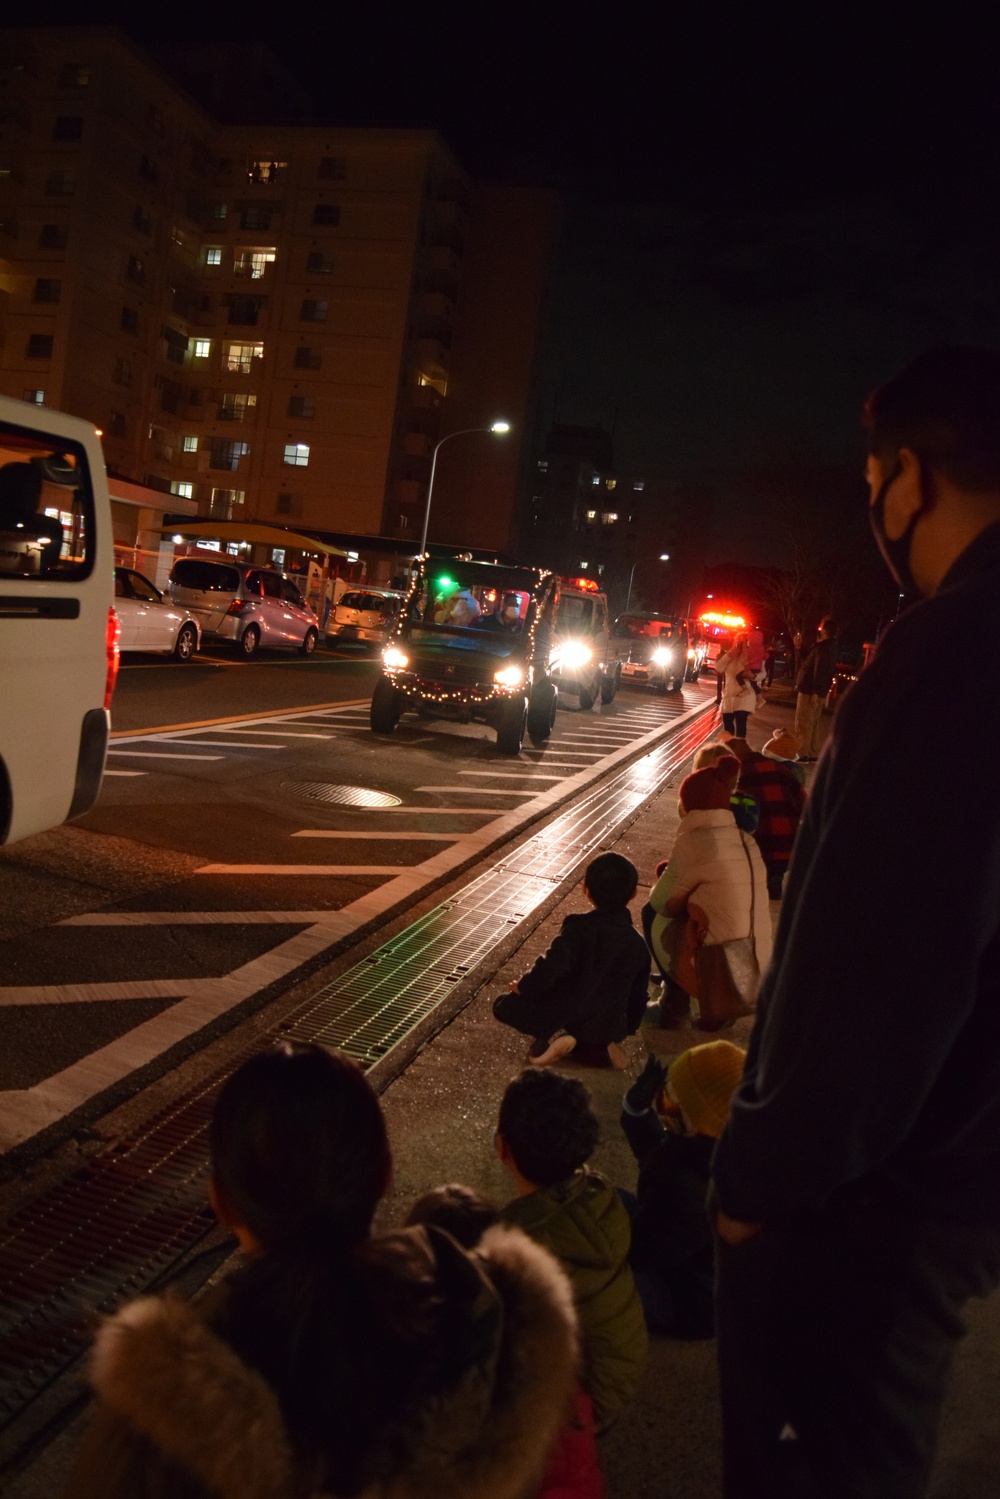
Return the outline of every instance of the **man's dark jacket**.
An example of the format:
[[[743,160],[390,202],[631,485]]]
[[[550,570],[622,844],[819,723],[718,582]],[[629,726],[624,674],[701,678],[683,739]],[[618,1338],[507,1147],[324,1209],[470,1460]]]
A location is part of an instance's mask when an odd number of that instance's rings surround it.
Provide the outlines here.
[[[829,692],[835,674],[837,650],[836,640],[830,639],[819,639],[808,653],[800,668],[795,684],[796,692],[805,695],[817,695],[823,697]]]
[[[871,1191],[935,1218],[972,1225],[1000,1224],[1000,801],[993,787],[995,748],[1000,742],[1000,689],[984,677],[983,662],[1000,633],[1000,528],[998,523],[983,533],[954,564],[934,597],[909,610],[888,630],[875,659],[842,702],[799,829],[771,965],[763,981],[746,1071],[713,1166],[719,1206],[737,1220],[775,1222]]]
[[[608,912],[599,910],[566,916],[559,935],[518,984],[521,999],[542,1002],[559,1016],[559,1026],[572,1031],[579,1041],[601,1043],[609,1039],[608,1022],[609,1013],[616,1019],[614,1040],[636,1030],[647,1005],[650,956],[644,941],[635,929],[628,909]]]

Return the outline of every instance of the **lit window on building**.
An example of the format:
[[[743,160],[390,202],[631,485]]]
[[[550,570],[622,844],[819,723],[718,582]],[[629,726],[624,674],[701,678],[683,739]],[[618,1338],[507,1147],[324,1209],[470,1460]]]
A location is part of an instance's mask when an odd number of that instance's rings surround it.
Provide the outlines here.
[[[197,435],[183,435],[182,445],[184,453],[194,453],[198,451],[198,444],[199,440]]]
[[[220,420],[237,421],[241,422],[245,419],[248,408],[256,407],[257,401],[257,395],[252,393],[224,393],[220,401],[218,415]]]
[[[643,492],[645,485],[643,480],[638,480],[633,483],[633,490],[637,492]]]
[[[610,525],[615,523],[619,518],[618,512],[603,512],[601,516],[601,523],[605,525]]]
[[[606,488],[610,491],[614,490],[617,485],[617,479],[609,478],[605,480]]]
[[[194,494],[194,486],[193,482],[187,481],[173,481],[171,484],[171,493],[177,496],[188,498],[193,498]]]
[[[256,160],[249,165],[247,175],[250,182],[256,185],[270,185],[277,181],[280,176],[287,168],[287,162],[271,160]]]
[[[599,486],[601,482],[600,475],[594,475],[591,482],[594,487]]]
[[[45,405],[45,391],[41,389],[33,389],[29,390],[25,390],[23,398],[26,402],[40,406]]]
[[[284,445],[283,463],[287,466],[308,466],[310,451],[309,445],[298,443]]]
[[[238,373],[250,373],[254,360],[264,357],[264,346],[262,342],[256,343],[233,343],[227,346],[225,353],[224,364],[228,371]]]
[[[597,516],[596,510],[587,510],[586,515],[586,520],[588,524],[592,524],[596,522]]]
[[[233,510],[243,506],[245,502],[245,491],[228,488],[212,488],[209,509],[210,514],[218,518],[231,519]]]
[[[212,346],[211,340],[205,339],[196,339],[194,342],[194,358],[199,359],[209,358]]]
[[[237,254],[234,266],[235,274],[253,279],[261,279],[265,275],[267,267],[275,262],[276,256],[276,247],[271,247],[240,250]]]
[[[538,471],[544,473],[548,471],[549,466],[548,461],[544,459],[539,459],[537,465]]]
[[[205,255],[206,266],[216,266],[221,265],[222,259],[222,246],[211,246],[206,248]]]

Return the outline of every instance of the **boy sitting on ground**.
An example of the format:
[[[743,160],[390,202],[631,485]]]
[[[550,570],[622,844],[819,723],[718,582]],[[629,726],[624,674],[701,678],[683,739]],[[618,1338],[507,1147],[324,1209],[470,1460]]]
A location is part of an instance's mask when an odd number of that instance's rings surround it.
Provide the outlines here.
[[[520,1228],[558,1258],[572,1285],[580,1326],[583,1384],[592,1398],[598,1432],[606,1428],[634,1396],[647,1351],[649,1338],[628,1259],[630,1240],[629,1216],[619,1195],[602,1176],[586,1167],[598,1141],[599,1126],[588,1092],[579,1080],[550,1072],[527,1071],[509,1084],[501,1104],[496,1137],[496,1152],[516,1184],[518,1195],[502,1212],[503,1220]]]
[[[534,1066],[546,1066],[574,1052],[574,1060],[624,1069],[628,1064],[618,1043],[637,1029],[646,1007],[651,958],[641,936],[635,931],[628,907],[637,887],[638,873],[631,860],[609,851],[592,860],[585,873],[583,889],[595,910],[567,916],[550,948],[512,988],[493,1003],[495,1018],[534,1039],[527,1058]]]
[[[668,1069],[653,1056],[624,1096],[620,1123],[639,1166],[637,1192],[622,1194],[633,1220],[630,1262],[650,1332],[691,1340],[714,1337],[714,1237],[706,1206],[712,1157],[744,1069],[745,1052],[726,1040],[717,1040],[693,1047],[679,1055]],[[657,1103],[664,1105],[665,1123],[657,1113]]]

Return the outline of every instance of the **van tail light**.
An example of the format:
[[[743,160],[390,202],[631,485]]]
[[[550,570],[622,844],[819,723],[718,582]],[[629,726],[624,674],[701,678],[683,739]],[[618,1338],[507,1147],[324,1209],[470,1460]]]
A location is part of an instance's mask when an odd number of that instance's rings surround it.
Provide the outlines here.
[[[104,709],[110,709],[120,664],[120,644],[121,626],[115,611],[112,606],[108,612],[106,635],[106,656],[107,664]]]
[[[243,603],[239,598],[234,598],[231,602],[226,611],[227,616],[240,616],[243,611]]]

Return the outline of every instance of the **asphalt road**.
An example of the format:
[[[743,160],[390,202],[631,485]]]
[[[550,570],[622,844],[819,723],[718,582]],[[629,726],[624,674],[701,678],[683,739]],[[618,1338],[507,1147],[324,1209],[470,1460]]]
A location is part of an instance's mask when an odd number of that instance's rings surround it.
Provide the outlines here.
[[[696,686],[668,698],[624,690],[612,705],[584,713],[574,706],[560,710],[552,739],[541,751],[529,746],[515,762],[499,756],[488,728],[405,716],[392,738],[375,738],[367,726],[367,701],[377,664],[320,655],[307,659],[283,655],[246,664],[215,656],[185,666],[138,658],[127,660],[118,685],[107,777],[98,806],[79,822],[0,851],[0,995],[6,1044],[0,1053],[0,1152],[60,1137],[135,1091],[318,963],[409,906],[464,868],[472,869],[532,822],[655,739],[684,712],[704,704],[712,689]]]
[[[154,654],[128,653],[123,656],[112,708],[112,732],[134,732],[149,728],[259,712],[341,701],[370,695],[380,665],[376,654],[359,648],[334,652],[319,648],[307,659],[290,652],[266,651],[249,663],[239,660],[232,651],[220,647],[203,650],[184,666]]]

